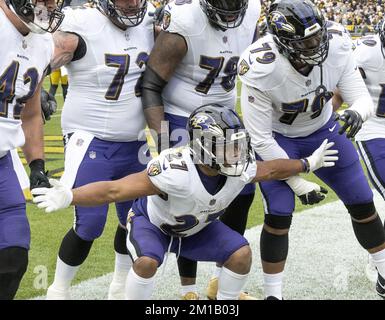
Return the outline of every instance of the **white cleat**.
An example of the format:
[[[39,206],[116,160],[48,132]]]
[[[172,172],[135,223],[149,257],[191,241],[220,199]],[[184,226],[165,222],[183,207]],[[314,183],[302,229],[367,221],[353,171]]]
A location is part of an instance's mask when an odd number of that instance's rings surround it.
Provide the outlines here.
[[[125,300],[125,283],[123,283],[111,282],[108,293],[108,300]]]
[[[46,300],[71,300],[71,298],[69,290],[64,290],[56,288],[51,285],[48,289],[47,291]]]
[[[366,266],[365,271],[366,276],[370,282],[375,283],[377,282],[378,274],[377,270],[372,259],[369,254],[368,258],[368,262]]]

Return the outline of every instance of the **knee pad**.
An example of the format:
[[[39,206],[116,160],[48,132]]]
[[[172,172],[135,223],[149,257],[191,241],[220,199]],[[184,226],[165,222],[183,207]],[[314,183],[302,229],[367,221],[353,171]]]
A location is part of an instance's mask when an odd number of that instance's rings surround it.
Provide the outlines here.
[[[374,214],[376,213],[374,202],[369,202],[371,203],[359,204],[349,205],[345,205],[350,215],[356,220],[362,220],[366,219],[370,217]]]
[[[126,229],[119,225],[118,226],[115,234],[114,243],[114,248],[117,253],[121,254],[125,254],[125,255],[129,254],[128,251],[126,243],[128,233]]]
[[[282,235],[277,235],[270,233],[263,228],[261,235],[260,241],[260,245],[261,259],[266,262],[271,263],[277,263],[286,260],[288,254],[289,240],[288,234]]]
[[[12,300],[14,297],[18,289],[23,276],[27,269],[28,261],[28,250],[24,248],[18,247],[11,247],[0,250],[0,300]]]
[[[71,227],[71,230],[67,233],[62,242],[61,246],[59,250],[59,258],[65,263],[71,266],[79,266],[84,262],[88,255],[92,246],[93,241],[87,241],[80,238]]]
[[[270,227],[276,229],[289,229],[291,225],[292,219],[292,215],[285,216],[281,216],[269,214],[265,215],[264,223]]]
[[[183,257],[179,257],[177,261],[178,265],[179,273],[180,277],[192,278],[196,278],[197,270],[197,262]]]
[[[357,239],[362,247],[367,250],[375,248],[385,243],[385,232],[384,227],[381,220],[378,214],[375,219],[369,222],[365,223],[359,223],[352,219],[353,228]]]

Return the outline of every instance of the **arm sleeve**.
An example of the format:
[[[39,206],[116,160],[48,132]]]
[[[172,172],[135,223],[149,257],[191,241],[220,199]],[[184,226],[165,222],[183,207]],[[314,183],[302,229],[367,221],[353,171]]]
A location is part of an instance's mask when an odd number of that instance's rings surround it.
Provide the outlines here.
[[[341,78],[337,86],[339,88],[344,101],[346,101],[350,107],[350,110],[353,110],[359,113],[364,121],[365,121],[375,113],[375,107],[360,72],[352,53],[350,53],[349,56],[348,61],[345,67]]]
[[[273,110],[271,98],[267,94],[260,91],[247,85],[243,84],[242,86],[241,101],[242,114],[246,128],[250,134],[252,146],[257,154],[264,160],[283,159],[287,159],[289,158],[286,152],[281,148],[273,137],[272,126],[272,114]]]

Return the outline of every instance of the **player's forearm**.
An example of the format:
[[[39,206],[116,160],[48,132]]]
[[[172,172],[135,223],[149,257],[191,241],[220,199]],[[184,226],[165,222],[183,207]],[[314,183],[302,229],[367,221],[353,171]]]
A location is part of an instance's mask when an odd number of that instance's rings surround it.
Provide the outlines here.
[[[22,148],[25,156],[28,163],[36,159],[44,159],[44,137],[43,120],[41,114],[40,97],[40,93],[41,83],[36,91],[35,95],[26,102],[21,114],[22,126],[24,132],[25,138],[25,144]]]
[[[114,181],[102,181],[89,184],[72,190],[73,196],[72,205],[76,205],[88,207],[89,206],[99,206],[118,201],[120,192],[116,186]]]
[[[305,171],[306,169],[302,160],[278,159],[276,160],[266,161],[258,163],[257,172],[254,182],[258,182],[270,180],[280,180],[285,179],[298,174]]]
[[[164,121],[164,107],[162,106],[157,106],[155,107],[151,107],[144,110],[145,117],[149,128],[154,131],[158,134],[163,133],[165,132],[162,132],[162,121]]]

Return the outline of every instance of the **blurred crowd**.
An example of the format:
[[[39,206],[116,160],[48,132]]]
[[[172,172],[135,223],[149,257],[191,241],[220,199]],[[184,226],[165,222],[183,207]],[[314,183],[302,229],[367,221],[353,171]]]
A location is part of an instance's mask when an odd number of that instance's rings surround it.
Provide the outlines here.
[[[322,0],[312,0],[322,11],[327,19],[343,24],[349,31],[357,33],[364,33],[373,31],[374,26],[383,19],[385,0],[362,0],[358,1],[354,0],[344,1]],[[264,12],[266,12],[272,0],[261,0]]]

